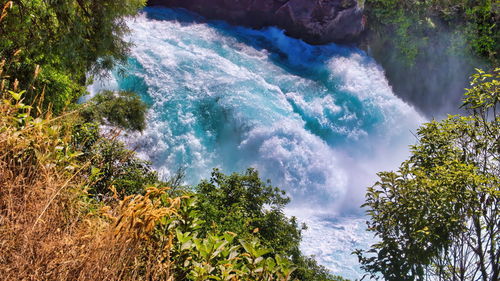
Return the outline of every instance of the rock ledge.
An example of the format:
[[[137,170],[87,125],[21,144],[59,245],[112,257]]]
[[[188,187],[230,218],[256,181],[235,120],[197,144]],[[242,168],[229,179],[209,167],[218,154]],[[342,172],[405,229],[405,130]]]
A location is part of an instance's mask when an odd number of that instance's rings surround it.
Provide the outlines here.
[[[255,28],[260,28],[268,26],[276,26],[284,30],[289,36],[301,39],[312,44],[323,44],[332,42],[339,43],[347,43],[354,42],[364,29],[364,22],[362,10],[358,7],[357,0],[149,0],[147,5],[152,6],[159,5],[167,7],[174,7],[185,8],[201,15],[209,19],[225,20],[232,24],[243,25]]]

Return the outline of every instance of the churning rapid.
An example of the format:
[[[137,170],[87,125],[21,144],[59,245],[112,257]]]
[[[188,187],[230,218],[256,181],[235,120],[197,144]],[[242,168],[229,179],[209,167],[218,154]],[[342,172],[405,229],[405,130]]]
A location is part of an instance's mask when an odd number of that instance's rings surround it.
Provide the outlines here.
[[[146,132],[127,137],[127,142],[138,151],[139,155],[151,161],[160,174],[167,177],[181,167],[186,167],[186,182],[195,185],[200,179],[209,177],[212,168],[218,167],[225,172],[242,171],[249,167],[256,167],[263,178],[272,180],[272,184],[286,190],[292,201],[287,211],[310,225],[304,236],[303,250],[307,254],[315,254],[319,262],[325,265],[335,273],[350,277],[359,277],[356,260],[350,253],[357,247],[363,247],[370,241],[370,235],[365,233],[361,209],[365,188],[374,183],[376,172],[386,169],[393,169],[408,155],[408,145],[415,142],[411,133],[423,120],[412,108],[397,98],[392,92],[380,67],[369,57],[360,50],[335,45],[313,46],[285,36],[281,30],[271,28],[260,31],[231,26],[221,22],[208,21],[182,10],[148,8],[139,16],[128,21],[132,31],[130,38],[133,43],[129,64],[115,71],[112,77],[96,83],[90,87],[92,93],[104,88],[136,91],[150,106]]]

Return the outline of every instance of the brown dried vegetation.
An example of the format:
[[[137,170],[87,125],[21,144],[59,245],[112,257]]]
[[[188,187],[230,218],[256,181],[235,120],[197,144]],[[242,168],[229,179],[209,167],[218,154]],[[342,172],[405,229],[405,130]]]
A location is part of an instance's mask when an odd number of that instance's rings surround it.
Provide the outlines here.
[[[149,188],[144,195],[132,195],[121,200],[116,197],[108,199],[106,204],[97,202],[87,195],[88,178],[82,172],[88,164],[76,161],[78,153],[69,151],[70,132],[71,114],[55,118],[48,114],[43,118],[32,119],[21,113],[27,108],[21,102],[4,95],[4,101],[0,103],[0,280],[138,280],[142,279],[171,280],[170,273],[169,250],[172,244],[172,237],[167,236],[162,242],[151,238],[156,225],[161,218],[175,215],[181,200],[166,197],[164,189]]]

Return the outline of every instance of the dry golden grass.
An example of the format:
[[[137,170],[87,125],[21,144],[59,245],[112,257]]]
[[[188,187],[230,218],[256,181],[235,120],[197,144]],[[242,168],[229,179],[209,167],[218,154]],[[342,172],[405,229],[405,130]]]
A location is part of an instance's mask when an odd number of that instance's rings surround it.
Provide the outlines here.
[[[164,236],[163,241],[154,238],[154,228],[161,218],[175,215],[180,203],[179,199],[167,198],[170,207],[162,207],[159,198],[165,194],[164,189],[150,188],[145,195],[130,196],[122,200],[115,198],[105,205],[91,200],[85,192],[86,177],[81,171],[86,170],[86,163],[79,163],[67,148],[70,139],[68,121],[69,117],[47,118],[31,121],[23,127],[17,124],[18,109],[13,105],[0,101],[0,280],[173,280],[170,274],[169,252],[172,242],[172,237]]]

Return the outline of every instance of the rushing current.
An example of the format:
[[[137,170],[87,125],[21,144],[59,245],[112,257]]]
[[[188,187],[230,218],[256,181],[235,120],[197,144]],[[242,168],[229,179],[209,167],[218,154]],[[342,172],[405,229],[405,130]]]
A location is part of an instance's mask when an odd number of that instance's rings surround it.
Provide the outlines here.
[[[141,134],[133,134],[126,137],[127,142],[138,151],[140,156],[151,161],[162,176],[167,177],[180,168],[186,168],[186,184],[194,184],[209,176],[212,168],[217,167],[226,172],[244,171],[247,167],[255,167],[264,179],[272,179],[272,184],[286,190],[292,201],[286,212],[309,224],[302,245],[304,253],[311,255],[333,272],[351,278],[358,278],[361,273],[356,258],[350,254],[355,248],[365,248],[374,239],[365,230],[363,212],[360,208],[366,188],[374,183],[378,171],[394,169],[408,154],[408,145],[416,142],[411,133],[424,120],[415,110],[394,95],[381,69],[374,60],[358,49],[336,45],[311,46],[299,40],[287,37],[280,29],[270,28],[259,31],[233,26],[217,21],[207,21],[184,10],[147,8],[138,16],[127,21],[132,33],[129,38],[133,45],[128,63],[113,72],[111,76],[91,85],[90,91],[94,93],[104,89],[132,90],[138,93],[149,106],[147,129]]]

